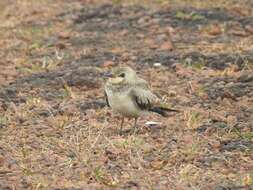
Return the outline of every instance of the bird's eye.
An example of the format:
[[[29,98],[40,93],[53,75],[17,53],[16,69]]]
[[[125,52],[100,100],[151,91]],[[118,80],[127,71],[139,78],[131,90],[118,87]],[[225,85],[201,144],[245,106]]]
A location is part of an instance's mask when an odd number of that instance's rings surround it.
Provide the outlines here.
[[[118,76],[124,78],[125,77],[125,73],[122,73]]]

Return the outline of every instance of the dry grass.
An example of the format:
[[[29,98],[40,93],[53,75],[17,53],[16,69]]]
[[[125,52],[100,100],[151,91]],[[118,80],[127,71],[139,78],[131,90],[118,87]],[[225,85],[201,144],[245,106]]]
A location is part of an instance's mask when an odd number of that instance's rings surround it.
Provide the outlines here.
[[[243,68],[232,65],[220,70],[207,67],[204,61],[195,63],[188,59],[172,67],[162,66],[156,68],[146,64],[138,65],[139,56],[144,52],[148,56],[157,50],[142,43],[145,39],[128,31],[114,31],[105,34],[76,30],[74,20],[82,7],[95,7],[105,1],[73,1],[47,0],[43,1],[31,0],[0,1],[0,44],[2,48],[0,64],[0,152],[0,189],[69,189],[73,188],[90,189],[176,189],[252,188],[253,184],[252,139],[252,99],[249,92],[237,97],[233,90],[233,85],[242,74],[253,70],[252,62],[243,57]],[[89,106],[90,102],[100,100],[103,95],[102,85],[103,81],[98,79],[97,86],[84,83],[84,79],[72,84],[67,79],[76,80],[86,63],[79,68],[73,67],[72,61],[78,62],[83,57],[92,63],[111,61],[111,64],[116,64],[114,58],[106,57],[108,52],[119,55],[119,63],[131,65],[141,71],[142,76],[150,82],[153,89],[157,90],[171,105],[178,107],[183,112],[166,118],[155,115],[148,115],[139,120],[140,129],[136,135],[128,133],[122,136],[118,135],[119,119],[113,116],[110,109]],[[178,33],[190,35],[192,33],[200,35],[204,40],[192,44],[182,41],[174,43],[173,51],[182,54],[195,51],[209,55],[223,53],[229,54],[236,53],[241,54],[252,49],[252,34],[227,43],[207,41],[213,38],[208,33],[210,25],[194,30],[178,28]],[[168,7],[172,9],[192,6],[199,9],[224,8],[242,15],[251,16],[247,1],[230,1],[218,0],[214,1],[170,0],[147,1],[141,0],[125,1],[111,1],[114,6],[121,4],[143,5],[153,10],[158,10]],[[203,19],[198,15],[189,15],[183,12],[177,12],[176,19]],[[158,33],[152,26],[144,37],[150,39],[164,32],[162,26]],[[85,39],[89,37],[98,40],[80,45],[72,40],[79,37]],[[212,95],[224,89],[230,90],[222,96],[211,98]],[[96,71],[100,72],[109,68],[104,64],[96,66]],[[155,126],[147,126],[145,121],[158,121],[162,123]],[[228,29],[225,23],[220,23],[222,34],[226,34]],[[132,121],[126,122],[125,129],[131,129]],[[53,77],[49,83],[43,76]],[[251,83],[245,87],[251,89]],[[103,51],[104,58],[99,57]],[[152,39],[149,45],[154,45]],[[60,71],[63,75],[56,75]],[[96,81],[95,76],[91,81]]]

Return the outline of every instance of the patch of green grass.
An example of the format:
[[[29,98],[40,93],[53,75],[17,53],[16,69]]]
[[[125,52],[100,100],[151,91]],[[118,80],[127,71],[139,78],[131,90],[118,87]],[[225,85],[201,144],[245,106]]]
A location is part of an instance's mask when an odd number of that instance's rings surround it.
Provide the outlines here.
[[[157,3],[161,5],[165,5],[170,3],[166,0],[156,0]]]
[[[104,175],[102,170],[101,167],[96,167],[93,172],[94,176],[97,181],[99,181],[103,180],[103,177]]]
[[[95,179],[98,182],[107,186],[113,187],[117,185],[118,182],[112,179],[101,166],[96,166],[98,167],[95,167],[92,173],[92,175]]]
[[[201,97],[202,96],[207,94],[207,87],[203,85],[202,85],[200,86],[196,89],[196,91],[197,95]]]
[[[253,140],[253,132],[244,132],[240,134],[240,138],[241,137],[244,139],[251,141]]]
[[[51,25],[45,26],[31,25],[27,25],[29,26],[24,26],[15,30],[16,37],[23,39],[30,39],[34,41],[35,40],[40,40],[47,35],[52,32],[53,26]]]
[[[45,68],[43,68],[43,65],[37,62],[34,62],[30,60],[27,60],[26,64],[22,64],[16,67],[16,70],[19,72],[28,74],[32,74],[32,73],[45,71]]]
[[[193,144],[186,145],[182,150],[179,151],[182,153],[180,153],[183,157],[184,155],[185,160],[187,161],[187,160],[191,161],[192,160],[199,155],[200,151],[201,152],[199,143],[195,142],[191,143]]]
[[[253,132],[249,131],[242,132],[241,130],[234,126],[234,128],[233,126],[231,132],[234,132],[235,135],[242,139],[248,140],[251,141],[253,140]],[[224,126],[225,124],[224,128],[228,127],[225,123]]]
[[[182,61],[182,64],[187,67],[190,67],[196,70],[200,70],[204,68],[202,67],[206,67],[204,66],[206,65],[204,60],[203,59],[197,60],[199,61],[194,61],[190,59],[191,60],[186,59]]]
[[[194,63],[192,66],[193,68],[199,70],[204,69],[202,68],[206,65],[205,64],[201,62],[196,62],[198,63]]]
[[[115,4],[121,4],[122,2],[122,0],[112,0],[112,3]]]
[[[29,168],[22,168],[22,171],[25,176],[32,176],[33,175],[33,171]]]
[[[244,185],[249,186],[253,186],[253,172],[251,172],[247,174],[241,179],[241,183]]]
[[[32,43],[29,47],[29,50],[38,49],[42,47],[44,45],[40,42],[36,42]]]
[[[189,129],[195,129],[199,127],[200,123],[201,123],[203,118],[201,114],[199,112],[193,111],[189,111],[191,112],[186,113],[186,124]]]
[[[145,141],[141,138],[136,136],[131,136],[131,137],[127,139],[123,139],[119,141],[114,141],[113,144],[117,147],[126,149],[128,148],[135,147],[139,147],[143,145]]]
[[[5,116],[0,116],[0,127],[3,126],[9,125],[8,124],[8,118]]]
[[[139,147],[143,145],[144,144],[144,140],[141,138],[136,137],[132,139],[132,145],[136,147]]]
[[[177,11],[177,12],[175,16],[176,18],[184,20],[191,20],[195,21],[196,20],[201,20],[206,18],[204,16],[197,13],[196,12],[186,13],[182,11]]]
[[[200,176],[200,169],[194,165],[192,164],[187,164],[182,166],[179,172],[179,174],[183,181],[185,181],[187,183],[194,184],[199,180]]]
[[[31,169],[30,164],[28,160],[30,160],[31,154],[31,153],[28,148],[24,143],[20,150],[20,162],[18,164],[23,174],[23,175],[27,176],[31,176],[35,173],[32,171],[32,167]]]
[[[62,82],[64,82],[63,86],[65,98],[66,97],[74,98],[74,94],[70,86],[64,81]]]
[[[229,128],[228,124],[224,123],[219,123],[217,126],[217,128],[222,129],[224,129]]]

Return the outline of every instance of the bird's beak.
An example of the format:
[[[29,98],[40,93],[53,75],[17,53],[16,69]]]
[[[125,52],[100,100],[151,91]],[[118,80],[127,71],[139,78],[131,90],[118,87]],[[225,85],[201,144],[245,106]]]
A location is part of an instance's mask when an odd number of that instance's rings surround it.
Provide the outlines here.
[[[113,76],[113,74],[109,71],[107,72],[106,72],[103,74],[104,78],[112,78]]]

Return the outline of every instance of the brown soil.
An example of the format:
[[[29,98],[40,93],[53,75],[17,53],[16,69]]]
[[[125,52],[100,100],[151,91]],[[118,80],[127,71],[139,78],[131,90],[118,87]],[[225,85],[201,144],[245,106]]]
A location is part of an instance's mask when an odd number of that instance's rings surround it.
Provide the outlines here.
[[[174,1],[123,1],[47,0],[40,2],[36,0],[11,1],[3,0],[0,4],[0,43],[1,47],[0,78],[0,189],[170,189],[213,189],[220,190],[253,189],[253,10],[252,1],[210,1],[188,1],[184,0]],[[137,70],[139,74],[149,82],[152,89],[162,96],[171,106],[183,111],[178,114],[172,114],[166,118],[153,114],[140,118],[138,122],[139,129],[136,135],[130,133],[133,121],[125,122],[125,133],[122,137],[118,133],[120,120],[106,106],[103,93],[103,72],[119,65],[128,65]],[[148,126],[146,121],[158,121],[160,125]]]

